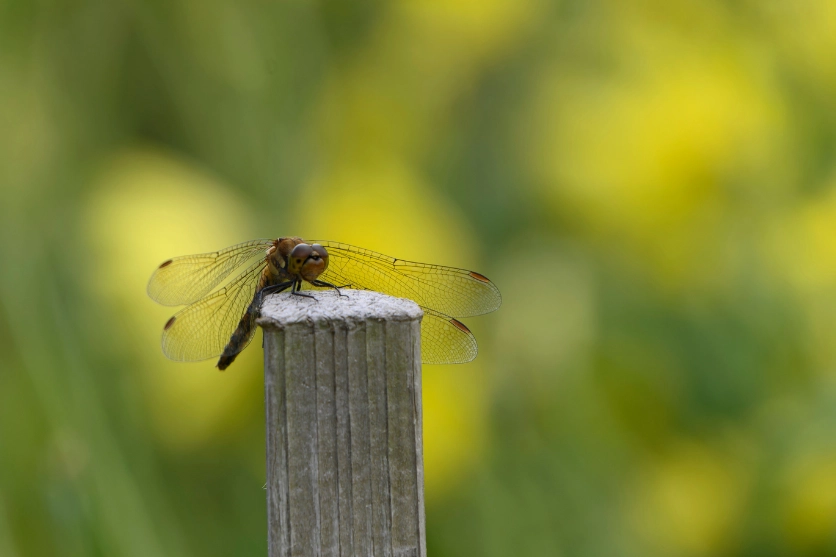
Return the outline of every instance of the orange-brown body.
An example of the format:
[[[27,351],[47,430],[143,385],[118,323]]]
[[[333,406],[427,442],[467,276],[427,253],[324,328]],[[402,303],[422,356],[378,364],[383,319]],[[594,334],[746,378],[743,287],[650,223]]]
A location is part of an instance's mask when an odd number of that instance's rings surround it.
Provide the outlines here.
[[[265,294],[280,291],[290,287],[295,295],[304,281],[319,286],[335,286],[325,283],[318,283],[317,277],[328,268],[328,255],[326,250],[317,244],[309,245],[300,237],[285,237],[275,240],[265,256],[267,264],[262,272],[251,302],[241,319],[219,359],[217,366],[222,371],[232,363],[251,337],[257,315]]]

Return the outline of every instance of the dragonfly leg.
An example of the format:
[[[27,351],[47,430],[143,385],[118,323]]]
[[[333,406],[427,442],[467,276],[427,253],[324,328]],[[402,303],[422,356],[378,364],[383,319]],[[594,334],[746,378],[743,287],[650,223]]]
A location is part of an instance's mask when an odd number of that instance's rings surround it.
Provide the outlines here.
[[[326,287],[333,288],[337,292],[339,296],[343,296],[348,297],[347,295],[343,295],[340,291],[341,288],[345,288],[351,285],[337,286],[333,284],[323,281],[319,280],[315,280],[310,282],[315,286],[322,287]]]
[[[263,300],[264,296],[274,293],[280,292],[285,290],[289,287],[293,286],[294,281],[290,281],[282,283],[267,286],[261,289],[258,293],[258,306]]]
[[[305,294],[300,292],[301,288],[301,280],[294,282],[291,292],[292,295],[300,296],[310,298],[315,301],[319,301],[315,297],[309,294]]]

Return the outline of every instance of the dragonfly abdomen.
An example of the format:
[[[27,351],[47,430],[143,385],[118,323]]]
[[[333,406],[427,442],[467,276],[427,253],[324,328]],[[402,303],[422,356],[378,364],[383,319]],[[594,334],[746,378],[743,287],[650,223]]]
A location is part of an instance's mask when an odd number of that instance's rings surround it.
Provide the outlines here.
[[[255,297],[248,307],[241,319],[219,359],[217,366],[219,370],[224,370],[234,361],[237,356],[248,344],[255,332],[255,321],[260,303],[260,297],[257,293]]]
[[[240,320],[236,328],[233,332],[218,361],[217,366],[219,370],[224,370],[234,361],[237,356],[249,343],[255,332],[255,320],[259,311],[262,299],[262,289],[278,280],[281,274],[281,270],[271,270],[269,264],[262,272],[252,300]]]

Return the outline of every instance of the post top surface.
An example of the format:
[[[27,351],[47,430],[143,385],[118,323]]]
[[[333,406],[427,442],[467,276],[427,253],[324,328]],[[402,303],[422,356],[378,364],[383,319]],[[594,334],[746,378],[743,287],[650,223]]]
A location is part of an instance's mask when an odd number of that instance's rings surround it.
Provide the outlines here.
[[[314,296],[316,300],[284,292],[267,296],[261,308],[261,317],[256,322],[263,327],[283,328],[287,326],[302,323],[335,322],[359,322],[370,318],[401,321],[420,318],[424,313],[413,300],[393,297],[372,291],[341,289],[342,297],[332,290],[307,290],[302,293]]]

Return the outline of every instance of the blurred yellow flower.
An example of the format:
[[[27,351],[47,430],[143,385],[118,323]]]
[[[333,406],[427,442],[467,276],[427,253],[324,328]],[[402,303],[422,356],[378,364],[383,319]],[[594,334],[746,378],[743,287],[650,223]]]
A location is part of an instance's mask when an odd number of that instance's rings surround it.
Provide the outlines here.
[[[749,190],[735,193],[727,183],[741,177],[759,177],[758,192],[783,186],[779,164],[783,129],[781,104],[772,91],[768,75],[745,58],[743,47],[671,36],[644,28],[641,35],[626,32],[610,73],[572,72],[560,66],[544,78],[521,135],[521,144],[540,190],[536,192],[571,226],[611,250],[620,248],[647,265],[662,285],[672,288],[715,281],[736,220],[732,203],[738,195],[750,195]]]
[[[829,89],[831,95],[836,84],[836,67],[833,63],[832,53],[836,48],[836,4],[830,0],[792,0],[781,2],[755,3],[769,26],[777,48],[791,59],[791,67],[811,81],[819,90],[825,86]]]
[[[735,527],[739,524],[745,510],[745,497],[748,489],[746,471],[734,455],[703,445],[682,442],[667,455],[655,462],[647,462],[645,478],[634,498],[628,502],[628,513],[638,530],[659,554],[704,556],[724,554],[733,550],[735,541]]]
[[[818,194],[787,208],[784,214],[770,222],[762,237],[762,247],[765,261],[771,273],[790,288],[798,303],[797,307],[808,320],[807,347],[811,354],[820,365],[814,369],[830,370],[836,357],[836,345],[833,341],[833,332],[836,328],[836,228],[836,174],[823,183]]]
[[[436,146],[453,104],[471,89],[481,70],[501,57],[514,43],[525,39],[527,30],[535,23],[545,3],[540,0],[492,0],[457,2],[446,2],[435,0],[414,0],[392,4],[366,45],[329,75],[322,92],[318,118],[324,143],[330,159],[355,161],[381,153],[382,158],[397,155],[405,159],[419,157]]]
[[[218,180],[188,162],[160,151],[136,148],[117,154],[106,163],[93,188],[94,194],[87,205],[86,224],[87,239],[95,256],[89,266],[89,283],[97,296],[105,296],[124,320],[116,329],[126,338],[135,338],[130,344],[144,365],[145,397],[159,437],[176,449],[188,449],[205,443],[235,428],[248,396],[261,381],[261,375],[254,372],[261,355],[258,350],[245,350],[232,372],[221,374],[213,368],[214,362],[187,364],[171,362],[162,355],[159,345],[162,324],[179,308],[163,308],[152,302],[144,291],[152,270],[162,261],[173,256],[216,250],[254,237],[255,226],[241,202]]]
[[[812,454],[803,454],[796,458],[783,481],[786,497],[784,501],[783,524],[785,533],[791,546],[800,553],[814,552],[828,547],[832,542],[833,530],[836,523],[836,453],[821,452],[815,447],[810,447]]]

